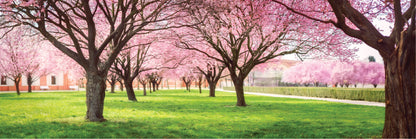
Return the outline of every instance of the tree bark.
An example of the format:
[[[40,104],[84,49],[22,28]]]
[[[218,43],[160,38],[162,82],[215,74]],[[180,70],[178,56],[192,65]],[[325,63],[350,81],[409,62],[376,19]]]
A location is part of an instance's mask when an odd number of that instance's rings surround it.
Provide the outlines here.
[[[386,76],[385,93],[386,106],[385,113],[385,121],[383,133],[383,138],[416,138],[415,127],[415,114],[416,109],[415,100],[415,87],[416,83],[415,78],[415,46],[414,33],[412,37],[408,37],[407,40],[401,40],[405,42],[400,44],[396,50],[390,57],[386,58],[383,57],[385,68],[385,78]]]
[[[21,81],[19,79],[15,79],[14,82],[15,83],[15,87],[17,95],[20,95],[19,82]]]
[[[149,92],[152,93],[152,85],[151,84],[153,83],[149,82]]]
[[[132,82],[124,80],[124,85],[126,89],[127,95],[129,100],[132,101],[136,102],[137,101],[134,91],[133,87]]]
[[[244,84],[243,82],[245,81],[238,79],[233,79],[235,89],[237,97],[237,102],[236,106],[247,106],[246,101],[245,103],[244,90]]]
[[[28,89],[28,93],[31,93],[32,91],[32,76],[29,74],[28,73],[27,79]]]
[[[123,87],[124,89],[123,85],[124,86],[122,81],[121,80],[119,81],[120,85],[120,90],[123,91],[124,91]]]
[[[86,98],[87,108],[86,119],[93,122],[98,121],[105,121],[103,114],[104,103],[106,84],[106,75],[104,74],[99,74],[92,72],[88,72],[87,70],[87,75]]]
[[[202,94],[201,86],[203,85],[200,84],[198,85],[199,89],[199,93]]]
[[[156,90],[156,86],[154,82],[151,83],[153,88],[153,92],[157,91]]]
[[[144,96],[148,95],[146,93],[146,84],[142,84],[143,86],[143,96]]]
[[[115,91],[115,82],[114,84],[110,84],[111,88],[111,92],[109,93],[115,93],[114,89]]]
[[[215,95],[216,83],[212,82],[209,82],[209,96],[211,97],[215,97]]]

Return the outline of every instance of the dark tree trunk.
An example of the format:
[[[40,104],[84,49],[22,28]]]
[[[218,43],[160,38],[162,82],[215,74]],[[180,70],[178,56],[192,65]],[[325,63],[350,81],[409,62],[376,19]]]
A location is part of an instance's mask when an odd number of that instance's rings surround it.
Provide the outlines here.
[[[104,103],[106,84],[106,76],[104,73],[103,75],[92,72],[87,71],[87,75],[86,98],[87,108],[86,119],[90,121],[105,121],[103,114]]]
[[[123,91],[124,91],[124,88],[123,90],[124,86],[122,81],[119,81],[120,85],[120,90]]]
[[[153,83],[149,82],[149,92],[152,93],[152,85],[151,84]]]
[[[146,93],[146,84],[142,84],[143,88],[143,96],[144,96],[148,95]]]
[[[235,80],[232,81],[234,81],[234,85],[237,97],[237,102],[236,106],[247,106],[247,105],[245,101],[244,92],[244,87],[243,80],[238,80],[239,79]]]
[[[156,90],[156,86],[154,82],[151,83],[153,88],[153,92],[157,91]]]
[[[188,91],[188,84],[185,83],[186,91]]]
[[[201,88],[202,84],[200,84],[198,85],[200,94],[202,94],[202,92]]]
[[[29,74],[28,73],[27,79],[28,89],[28,93],[31,93],[32,91],[32,76]]]
[[[138,81],[137,86],[137,90],[140,90],[140,83],[141,85],[140,80],[141,79],[137,78],[137,83]]]
[[[17,95],[20,95],[20,91],[19,86],[20,79],[14,79],[15,87]]]
[[[383,134],[383,138],[416,138],[415,127],[415,114],[416,109],[415,100],[415,87],[416,83],[415,78],[415,45],[414,34],[413,37],[409,37],[404,46],[399,46],[394,53],[390,57],[386,58],[383,57],[385,68],[385,74],[386,79],[385,90],[385,98],[386,102],[385,119]]]
[[[378,87],[377,86],[377,84],[373,84],[374,88]]]
[[[354,84],[354,87],[357,88],[357,84]]]
[[[215,95],[216,83],[212,82],[209,82],[209,96],[211,97],[215,97]]]
[[[130,101],[134,101],[135,102],[137,101],[134,91],[133,87],[132,82],[124,80],[124,85],[126,89],[128,98]]]
[[[114,89],[115,91],[115,83],[111,83],[113,84],[110,84],[111,88],[111,92],[109,93],[115,93]]]

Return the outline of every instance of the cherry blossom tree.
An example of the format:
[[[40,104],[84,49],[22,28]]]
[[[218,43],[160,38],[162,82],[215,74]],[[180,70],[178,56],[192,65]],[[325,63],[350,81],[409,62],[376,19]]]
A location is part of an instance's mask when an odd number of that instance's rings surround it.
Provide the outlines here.
[[[145,71],[151,69],[143,67],[145,65],[143,65],[146,59],[146,56],[150,46],[150,44],[137,44],[138,46],[127,45],[129,46],[129,48],[121,53],[116,60],[113,67],[112,68],[113,72],[117,74],[123,81],[126,88],[127,95],[129,100],[132,101],[137,101],[134,91],[133,87],[133,83],[134,79],[138,76],[140,72]]]
[[[415,0],[390,0],[382,1],[372,0],[368,1],[348,0],[336,0],[320,1],[316,0],[306,1],[271,0],[282,5],[292,12],[314,21],[320,22],[324,25],[329,25],[341,30],[347,35],[360,40],[364,43],[378,51],[383,58],[386,77],[386,84],[385,88],[386,98],[386,109],[383,133],[383,138],[389,138],[408,137],[412,138],[416,137],[415,112],[415,92],[416,88],[415,77],[415,29]],[[376,26],[380,20],[391,23],[391,29],[389,34],[385,35]]]
[[[212,63],[206,63],[206,66],[198,66],[197,68],[201,74],[202,74],[205,76],[205,80],[206,80],[209,86],[209,96],[211,97],[215,97],[215,92],[216,86],[220,78],[224,77],[223,74],[222,74],[225,68],[226,67],[220,64],[218,64],[215,62]]]
[[[164,29],[171,27],[172,22],[167,21],[178,16],[180,12],[176,12],[175,6],[182,2],[175,0],[131,0],[121,1],[107,0],[99,1],[77,0],[70,1],[50,0],[27,1],[23,0],[2,0],[0,3],[0,15],[3,20],[0,21],[0,25],[4,28],[11,27],[22,24],[29,26],[36,30],[62,52],[74,60],[85,69],[87,81],[87,102],[87,109],[86,118],[90,121],[104,121],[103,111],[105,92],[105,83],[108,71],[122,49],[132,37],[139,33],[144,33],[150,31]]]
[[[177,45],[178,47],[199,52],[223,64],[228,70],[235,87],[237,98],[237,106],[246,106],[243,87],[245,78],[255,66],[266,62],[279,56],[295,53],[301,54],[309,52],[323,46],[339,46],[334,48],[342,47],[343,43],[334,43],[345,40],[339,36],[337,31],[321,31],[319,24],[311,23],[304,24],[302,17],[287,11],[284,7],[270,2],[261,0],[257,1],[247,0],[249,1],[226,1],[219,3],[215,1],[196,1],[188,7],[189,18],[184,20],[191,23],[200,23],[193,26],[189,26],[188,30],[183,30],[180,32],[175,32],[179,38]],[[309,35],[312,29],[314,36]],[[309,25],[317,25],[317,27],[313,27]],[[214,56],[211,52],[217,53]]]
[[[354,68],[351,64],[344,62],[334,62],[332,65],[331,80],[332,83],[338,85],[339,85],[342,87],[345,85],[347,87],[351,84],[353,83],[354,78],[353,78],[355,73],[354,72]]]
[[[111,91],[110,89],[110,93],[115,93],[115,85],[119,77],[118,76],[118,75],[113,72],[109,72],[107,77],[107,81],[110,85]]]
[[[46,43],[42,42],[41,38],[37,37],[35,33],[30,28],[26,28],[22,26],[20,26],[15,29],[8,32],[0,41],[0,51],[2,54],[0,57],[0,71],[5,74],[12,80],[14,81],[16,89],[17,94],[20,95],[19,85],[21,82],[22,76],[27,76],[28,92],[32,92],[32,88],[31,90],[32,83],[39,79],[40,77],[52,72],[58,68],[59,56],[48,52],[43,52],[52,48]],[[8,31],[3,29],[2,31]],[[47,46],[41,47],[43,45]]]
[[[385,76],[384,75],[384,68],[382,64],[373,62],[369,62],[351,61],[347,62],[343,61],[322,61],[314,60],[312,61],[305,61],[294,66],[284,71],[283,78],[284,82],[304,84],[317,83],[329,84],[338,85],[347,87],[350,85],[359,83],[366,84],[383,84]]]
[[[326,84],[327,84],[331,82],[330,77],[331,79],[331,71],[329,67],[330,62],[324,61],[313,60],[311,61],[305,61],[294,66],[284,71],[283,78],[282,80],[285,82],[297,83],[302,84],[315,84],[316,87],[319,83]]]
[[[378,84],[384,84],[385,82],[385,76],[384,65],[379,63],[374,62],[370,62],[366,64],[368,70],[366,76],[364,76],[365,80],[365,83],[371,84],[376,88]]]
[[[148,82],[147,78],[145,75],[144,77],[145,73],[141,73],[141,74],[140,73],[138,77],[137,77],[140,84],[142,84],[143,88],[143,96],[146,96],[147,95],[146,90],[146,85]],[[144,75],[140,75],[142,74],[144,74]]]
[[[203,75],[201,74],[197,74],[196,79],[197,80],[195,80],[199,90],[200,95],[202,92],[202,85],[204,81]]]
[[[194,75],[193,77],[192,74],[189,74],[181,77],[182,80],[185,85],[187,91],[190,92],[191,90],[190,91],[192,81],[196,80],[195,79]]]

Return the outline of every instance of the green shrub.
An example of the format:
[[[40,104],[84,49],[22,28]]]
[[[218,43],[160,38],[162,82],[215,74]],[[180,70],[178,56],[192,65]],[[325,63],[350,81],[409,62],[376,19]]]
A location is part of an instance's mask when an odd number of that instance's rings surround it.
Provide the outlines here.
[[[354,100],[360,100],[378,102],[384,102],[385,100],[385,96],[384,89],[364,88],[339,88],[317,87],[244,87],[245,91],[248,92],[257,92],[275,94],[289,95],[304,96],[312,97],[329,98],[343,99]],[[224,87],[224,90],[234,90],[234,87]]]

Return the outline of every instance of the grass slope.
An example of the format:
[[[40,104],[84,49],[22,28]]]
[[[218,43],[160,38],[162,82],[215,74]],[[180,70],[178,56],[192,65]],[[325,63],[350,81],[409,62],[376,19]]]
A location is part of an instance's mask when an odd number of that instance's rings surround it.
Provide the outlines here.
[[[219,92],[215,98],[207,97],[208,90],[200,94],[195,91],[188,93],[182,90],[162,90],[143,97],[140,92],[137,93],[138,103],[128,102],[125,92],[120,92],[113,94],[106,93],[104,116],[108,121],[101,123],[85,122],[84,118],[86,109],[84,92],[27,93],[18,96],[14,94],[0,94],[0,138],[11,137],[101,137],[109,138],[114,137],[144,137],[173,138],[180,137],[205,138],[234,137],[238,138],[257,137],[365,137],[381,137],[384,119],[384,108],[377,107],[353,105],[320,101],[269,97],[246,95],[246,100],[250,107],[235,107],[236,98],[235,94]]]

